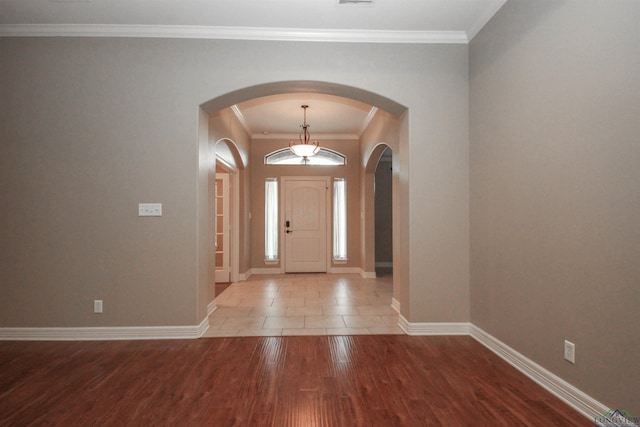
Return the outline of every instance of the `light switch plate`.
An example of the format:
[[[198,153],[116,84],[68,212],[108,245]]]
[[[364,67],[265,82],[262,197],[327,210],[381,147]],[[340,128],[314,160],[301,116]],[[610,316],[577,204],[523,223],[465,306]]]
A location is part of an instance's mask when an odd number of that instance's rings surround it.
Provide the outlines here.
[[[140,203],[138,206],[138,216],[162,216],[162,203]]]
[[[575,344],[566,340],[564,342],[564,358],[571,363],[575,364]]]
[[[101,314],[99,313],[103,313],[103,301],[101,300],[94,300],[94,313]]]

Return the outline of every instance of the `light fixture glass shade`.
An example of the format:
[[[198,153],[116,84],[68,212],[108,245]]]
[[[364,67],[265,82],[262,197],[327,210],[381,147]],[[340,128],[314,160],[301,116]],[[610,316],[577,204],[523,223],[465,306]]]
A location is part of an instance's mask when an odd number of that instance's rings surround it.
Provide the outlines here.
[[[316,154],[319,150],[319,145],[317,141],[314,143],[301,143],[293,145],[289,147],[294,154],[301,157],[310,157]]]

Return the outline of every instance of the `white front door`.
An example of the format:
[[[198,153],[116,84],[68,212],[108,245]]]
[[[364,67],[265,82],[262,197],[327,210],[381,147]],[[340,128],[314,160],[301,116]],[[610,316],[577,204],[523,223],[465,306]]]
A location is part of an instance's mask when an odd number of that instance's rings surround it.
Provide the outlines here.
[[[325,177],[291,178],[284,177],[283,181],[284,187],[284,215],[285,273],[312,272],[327,272],[327,199],[329,179]]]
[[[215,196],[215,211],[216,215],[215,238],[215,281],[218,283],[225,283],[230,282],[230,208],[229,173],[216,173]]]

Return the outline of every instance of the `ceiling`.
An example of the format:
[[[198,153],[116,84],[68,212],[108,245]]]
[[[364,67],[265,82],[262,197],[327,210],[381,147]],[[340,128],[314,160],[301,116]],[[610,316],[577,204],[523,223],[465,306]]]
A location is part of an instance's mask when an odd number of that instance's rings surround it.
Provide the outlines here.
[[[135,35],[149,37],[171,36],[175,37],[281,39],[378,42],[447,42],[466,43],[477,33],[507,0],[371,0],[370,4],[339,4],[339,0],[0,0],[0,35],[20,35],[32,33],[66,35]]]
[[[308,105],[306,113],[310,132],[313,139],[358,139],[377,110],[372,106],[348,98],[312,93],[297,93],[295,94],[284,94],[258,98],[238,104],[234,107],[234,111],[247,131],[254,139],[273,138],[283,138],[290,139],[300,132],[304,117],[304,111],[301,106]]]
[[[337,0],[0,0],[0,36],[66,36],[210,38],[233,39],[400,43],[468,43],[507,0],[374,0],[369,4],[339,4]],[[299,132],[303,119],[302,104],[308,105],[307,120],[313,138],[336,137],[358,138],[375,112],[375,108],[353,100],[325,95],[296,93],[259,98],[236,105],[232,108],[249,134],[257,138],[289,137]]]

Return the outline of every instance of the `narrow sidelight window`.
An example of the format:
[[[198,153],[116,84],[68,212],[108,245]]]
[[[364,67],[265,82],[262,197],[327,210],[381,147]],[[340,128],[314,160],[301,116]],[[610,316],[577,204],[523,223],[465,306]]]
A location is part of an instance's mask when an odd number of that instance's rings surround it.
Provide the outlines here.
[[[277,178],[267,178],[265,182],[265,261],[274,261],[278,260],[278,184]]]
[[[347,260],[347,209],[346,186],[346,180],[343,178],[335,178],[333,185],[333,260]]]

